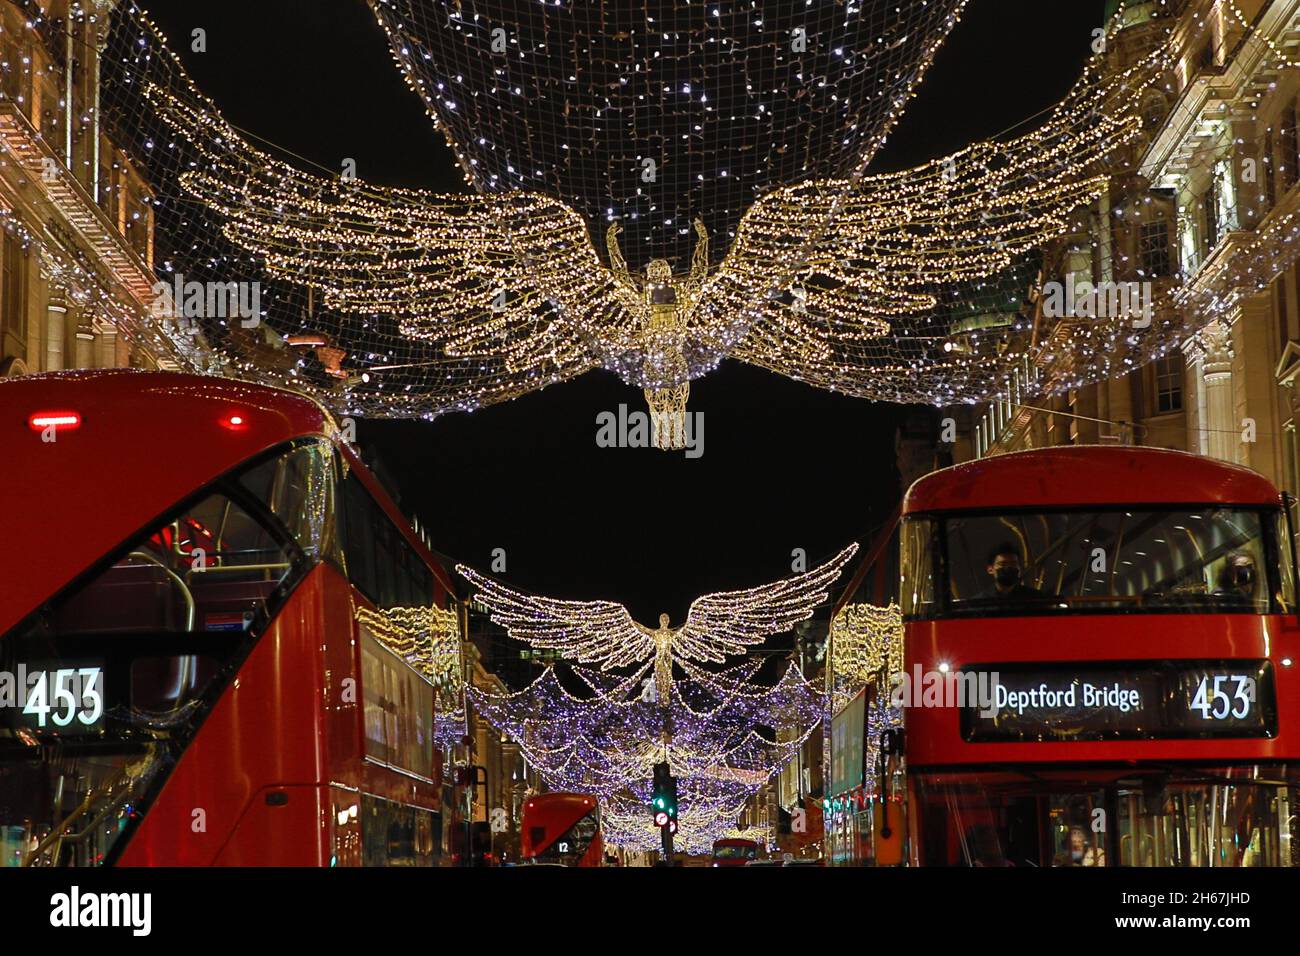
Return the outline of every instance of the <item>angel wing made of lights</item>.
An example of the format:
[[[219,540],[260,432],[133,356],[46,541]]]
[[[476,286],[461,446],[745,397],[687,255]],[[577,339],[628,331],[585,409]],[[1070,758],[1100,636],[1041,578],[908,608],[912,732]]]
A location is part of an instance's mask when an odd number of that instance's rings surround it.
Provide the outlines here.
[[[661,668],[675,657],[698,662],[720,662],[809,617],[817,605],[826,599],[829,589],[858,548],[854,542],[821,566],[789,578],[749,589],[708,594],[695,599],[682,626],[668,627],[668,615],[661,615],[659,629],[651,629],[637,623],[626,608],[617,602],[564,600],[526,594],[510,588],[461,564],[457,571],[477,589],[476,600],[489,609],[492,621],[506,628],[510,636],[538,648],[549,649],[574,662],[599,664],[603,670],[639,663],[653,657]]]
[[[508,363],[521,370],[539,353],[553,350],[582,365],[584,330],[628,328],[636,323],[626,285],[601,263],[582,217],[562,202],[535,193],[447,194],[389,187],[303,172],[252,145],[213,111],[173,98],[159,110],[170,125],[204,153],[207,164],[181,175],[181,185],[193,199],[219,214],[225,239],[259,258],[271,275],[318,290],[326,306],[351,315],[391,314],[405,336],[437,342],[449,355],[461,357],[506,351]]]
[[[847,181],[816,181],[785,187],[762,197],[745,215],[723,266],[711,276],[701,293],[709,308],[757,312],[750,334],[731,351],[731,356],[814,385],[874,399],[897,397],[890,390],[901,379],[956,373],[966,357],[943,350],[950,329],[942,321],[942,291],[994,277],[1013,266],[1021,257],[1070,231],[1069,214],[1105,193],[1110,178],[1102,172],[1106,155],[1141,134],[1133,88],[1157,73],[1163,51],[1098,85],[1081,81],[1036,131],[1005,142],[985,141],[919,167]],[[886,352],[879,343],[912,341],[912,361],[872,361]]]

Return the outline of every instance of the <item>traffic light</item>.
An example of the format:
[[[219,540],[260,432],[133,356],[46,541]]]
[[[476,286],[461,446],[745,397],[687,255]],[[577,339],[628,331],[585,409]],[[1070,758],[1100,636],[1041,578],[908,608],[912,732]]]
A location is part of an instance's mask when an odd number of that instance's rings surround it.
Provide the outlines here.
[[[671,826],[671,832],[675,832],[677,813],[677,793],[676,780],[672,775],[667,762],[660,762],[654,765],[652,804],[655,826],[660,827]]]

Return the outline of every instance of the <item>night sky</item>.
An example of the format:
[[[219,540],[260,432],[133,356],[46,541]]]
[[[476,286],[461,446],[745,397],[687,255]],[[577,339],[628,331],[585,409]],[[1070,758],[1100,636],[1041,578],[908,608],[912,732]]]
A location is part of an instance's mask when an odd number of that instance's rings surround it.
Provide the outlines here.
[[[597,448],[595,421],[600,411],[645,409],[641,394],[603,371],[498,406],[428,422],[378,421],[360,424],[360,444],[379,456],[400,487],[403,509],[420,517],[441,553],[487,570],[493,548],[506,549],[505,581],[525,589],[561,597],[610,599],[624,602],[641,622],[653,625],[663,610],[679,625],[695,595],[714,590],[753,586],[789,574],[792,548],[805,548],[811,564],[864,535],[890,512],[900,496],[892,439],[903,409],[825,393],[752,367],[731,363],[691,385],[690,412],[704,412],[704,455],[695,460],[653,449]],[[458,191],[466,188],[450,151],[395,68],[384,38],[363,0],[147,0],[143,3],[177,49],[196,82],[237,127],[332,170],[355,157],[359,177],[388,185]],[[1075,81],[1089,53],[1092,30],[1103,22],[1101,0],[973,0],[871,171],[914,165],[999,132],[1054,104]],[[195,26],[207,30],[207,53],[190,53],[188,39]]]

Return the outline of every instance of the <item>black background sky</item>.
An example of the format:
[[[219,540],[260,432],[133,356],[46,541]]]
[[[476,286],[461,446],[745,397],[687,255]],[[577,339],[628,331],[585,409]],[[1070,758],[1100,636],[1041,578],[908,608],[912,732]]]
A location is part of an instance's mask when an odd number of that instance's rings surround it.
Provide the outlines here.
[[[427,422],[366,421],[358,428],[361,445],[379,454],[400,486],[403,506],[429,527],[439,552],[487,570],[493,548],[506,549],[506,581],[539,594],[620,600],[645,624],[665,610],[680,624],[692,598],[707,591],[751,586],[790,574],[791,549],[803,547],[814,561],[861,537],[891,511],[899,496],[892,437],[903,410],[825,393],[757,369],[731,362],[691,386],[690,411],[704,413],[704,456],[694,460],[652,449],[601,449],[594,444],[598,411],[644,408],[641,395],[608,373],[597,372],[499,406]],[[362,0],[142,0],[202,89],[236,126],[335,171],[345,157],[356,158],[358,176],[379,183],[450,191],[465,188],[450,151],[395,68],[383,36]],[[972,0],[872,171],[916,164],[1002,131],[1058,101],[1076,79],[1089,53],[1092,29],[1102,24],[1102,0]],[[189,35],[196,26],[207,31],[207,53],[190,53]]]

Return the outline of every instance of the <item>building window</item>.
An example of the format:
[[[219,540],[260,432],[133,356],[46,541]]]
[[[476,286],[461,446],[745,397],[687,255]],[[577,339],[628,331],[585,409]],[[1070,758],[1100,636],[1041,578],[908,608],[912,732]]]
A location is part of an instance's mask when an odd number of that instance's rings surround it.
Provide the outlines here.
[[[1201,72],[1211,70],[1215,65],[1215,53],[1213,40],[1211,37],[1198,52],[1195,63],[1197,72]]]
[[[1180,355],[1174,354],[1155,361],[1156,405],[1157,414],[1182,410],[1183,366]]]
[[[20,344],[26,342],[25,259],[21,240],[5,231],[0,250],[0,337],[6,335],[13,336]],[[0,351],[9,351],[6,347]]]
[[[1219,232],[1219,227],[1217,191],[1212,184],[1205,196],[1202,204],[1205,220],[1204,242],[1201,252],[1201,260],[1204,261],[1210,257],[1220,237]]]
[[[1297,167],[1300,162],[1300,151],[1297,136],[1295,115],[1291,113],[1282,117],[1281,126],[1279,130],[1280,152],[1280,174],[1284,189],[1288,189],[1295,185],[1300,175],[1300,171]]]
[[[1199,226],[1197,206],[1193,203],[1182,208],[1179,220],[1180,255],[1180,273],[1185,278],[1190,277],[1199,267],[1201,260],[1198,232]]]
[[[1162,277],[1170,275],[1171,267],[1169,224],[1164,219],[1143,223],[1141,227],[1139,253],[1144,276],[1148,279]]]
[[[1220,234],[1239,229],[1236,202],[1236,192],[1232,170],[1232,159],[1225,157],[1217,162],[1214,168],[1213,193],[1216,206],[1216,220]]]
[[[1168,114],[1168,107],[1163,97],[1158,94],[1153,94],[1148,96],[1143,105],[1143,130],[1149,134],[1159,127]]]

